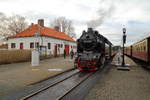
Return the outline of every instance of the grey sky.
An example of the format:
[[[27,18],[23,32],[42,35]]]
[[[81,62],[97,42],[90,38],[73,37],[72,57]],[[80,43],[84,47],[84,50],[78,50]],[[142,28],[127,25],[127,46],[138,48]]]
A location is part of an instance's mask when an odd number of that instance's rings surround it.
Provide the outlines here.
[[[2,12],[9,15],[14,14],[19,14],[26,17],[29,23],[36,22],[38,18],[44,18],[47,26],[49,25],[50,20],[51,20],[59,16],[65,16],[65,17],[74,21],[74,25],[76,29],[76,33],[78,38],[81,34],[82,30],[86,29],[87,28],[87,24],[86,23],[92,20],[99,19],[97,18],[101,17],[97,12],[97,11],[102,10],[102,11],[106,10],[111,6],[113,6],[113,11],[104,18],[103,23],[99,26],[96,29],[100,31],[101,35],[102,34],[112,41],[113,44],[117,45],[121,44],[121,40],[123,24],[127,29],[127,44],[125,45],[129,45],[137,41],[141,38],[145,36],[148,36],[150,31],[149,24],[150,26],[150,1],[148,0],[0,0],[0,12]]]

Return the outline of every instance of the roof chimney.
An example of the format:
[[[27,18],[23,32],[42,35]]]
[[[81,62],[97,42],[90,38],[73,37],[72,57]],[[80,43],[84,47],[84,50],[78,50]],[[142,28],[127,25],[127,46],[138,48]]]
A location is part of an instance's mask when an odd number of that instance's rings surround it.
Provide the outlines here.
[[[38,19],[38,25],[42,26],[43,28],[44,26],[44,19]]]
[[[60,31],[59,26],[55,26],[54,29],[59,32]]]
[[[35,25],[33,24],[35,23],[31,23],[31,26]]]

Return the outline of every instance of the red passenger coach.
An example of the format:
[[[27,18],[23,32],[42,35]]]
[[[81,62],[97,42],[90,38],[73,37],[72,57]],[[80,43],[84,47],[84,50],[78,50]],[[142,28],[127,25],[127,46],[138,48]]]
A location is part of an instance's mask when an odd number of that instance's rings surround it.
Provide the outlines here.
[[[125,48],[125,54],[129,56],[132,56],[132,46]]]
[[[126,55],[127,55],[134,58],[138,59],[150,64],[150,37],[148,37],[134,44],[127,48],[126,49]]]
[[[148,62],[149,60],[148,56],[149,54],[148,50],[149,52],[148,48],[149,50],[148,45],[149,47],[148,43],[149,45],[149,38],[147,38],[139,42],[132,45],[132,53],[133,51],[132,56],[134,57],[141,60]]]

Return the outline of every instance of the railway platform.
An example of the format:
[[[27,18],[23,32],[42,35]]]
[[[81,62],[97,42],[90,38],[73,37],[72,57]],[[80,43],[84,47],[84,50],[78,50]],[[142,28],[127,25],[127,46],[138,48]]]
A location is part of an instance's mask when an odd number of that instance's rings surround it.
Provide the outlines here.
[[[35,67],[32,67],[30,62],[18,63],[2,65],[0,65],[0,100],[8,100],[2,98],[8,95],[17,91],[24,90],[22,89],[26,88],[31,85],[37,83],[41,81],[59,74],[64,72],[66,71],[74,68],[74,60],[69,58],[68,56],[65,60],[63,57],[59,57],[57,58],[53,58],[40,61],[40,65]],[[16,99],[12,99],[10,100],[14,100]],[[14,98],[12,97],[11,97],[9,98]]]
[[[117,66],[115,65],[114,64],[118,62],[116,56],[115,56],[112,62],[112,67],[108,73],[108,74],[102,77],[101,78],[94,87],[95,88],[92,88],[86,97],[85,100],[150,100],[150,71],[143,68],[138,64],[133,61],[133,60],[126,56],[125,57],[125,63],[129,65],[130,71],[117,70]]]

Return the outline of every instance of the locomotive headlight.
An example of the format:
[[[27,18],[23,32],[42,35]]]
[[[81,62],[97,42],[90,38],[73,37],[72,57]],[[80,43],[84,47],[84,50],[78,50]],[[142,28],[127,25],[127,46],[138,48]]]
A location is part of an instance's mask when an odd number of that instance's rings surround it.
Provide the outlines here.
[[[93,59],[97,58],[95,57],[97,56],[93,56]]]
[[[98,57],[98,55],[94,55],[93,58],[93,59],[97,59]]]

